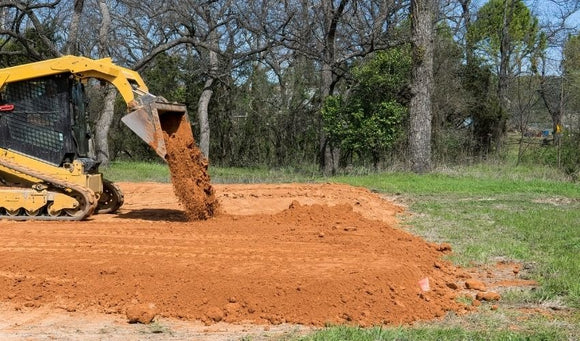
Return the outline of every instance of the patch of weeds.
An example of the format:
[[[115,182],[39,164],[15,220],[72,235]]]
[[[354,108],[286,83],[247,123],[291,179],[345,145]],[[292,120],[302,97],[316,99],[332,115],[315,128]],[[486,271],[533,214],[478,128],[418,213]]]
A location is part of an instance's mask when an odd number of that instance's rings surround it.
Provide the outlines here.
[[[458,296],[455,301],[462,304],[469,306],[472,305],[473,301],[473,299],[465,295],[461,295],[463,296]]]
[[[171,336],[175,335],[174,334],[172,330],[168,327],[160,323],[160,322],[156,320],[151,323],[147,325],[146,324],[146,329],[142,330],[142,333],[151,334],[167,334]]]
[[[108,334],[109,332],[107,328],[103,327],[104,328],[100,328],[97,332],[97,334]]]
[[[537,289],[533,288],[528,289],[520,288],[515,288],[506,290],[501,293],[502,297],[502,302],[509,305],[514,306],[533,306],[541,304],[545,300],[541,296],[536,293]]]
[[[277,341],[288,341],[295,340],[299,338],[303,335],[304,335],[304,331],[302,333],[299,327],[294,327],[293,329],[286,331],[282,334],[280,335],[276,335],[273,339]]]
[[[321,331],[298,340],[307,341],[339,341],[352,340],[363,341],[396,340],[487,340],[560,340],[565,336],[555,330],[538,330],[533,333],[505,329],[501,330],[496,329],[492,330],[468,330],[462,327],[415,326],[413,327],[377,327],[368,329],[343,327],[334,327]]]

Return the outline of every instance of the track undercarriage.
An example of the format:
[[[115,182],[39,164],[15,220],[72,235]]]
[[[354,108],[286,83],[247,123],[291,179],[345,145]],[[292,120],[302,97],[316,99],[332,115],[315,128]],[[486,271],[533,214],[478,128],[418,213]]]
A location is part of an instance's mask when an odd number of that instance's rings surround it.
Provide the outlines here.
[[[17,220],[53,220],[57,221],[82,220],[94,213],[114,213],[123,203],[123,194],[116,185],[108,181],[103,181],[101,174],[85,174],[84,165],[78,160],[65,167],[56,167],[41,161],[31,159],[9,151],[2,151],[2,158],[0,158],[0,174],[5,174],[5,178],[1,178],[0,195],[3,199],[0,203],[0,219]]]

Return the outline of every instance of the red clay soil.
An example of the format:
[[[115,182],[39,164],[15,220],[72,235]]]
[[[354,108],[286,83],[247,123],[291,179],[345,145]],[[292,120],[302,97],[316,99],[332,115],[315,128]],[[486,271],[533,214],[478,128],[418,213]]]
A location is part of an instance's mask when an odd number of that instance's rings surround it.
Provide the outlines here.
[[[217,185],[216,191],[221,207],[220,214],[206,221],[188,221],[168,184],[120,183],[127,202],[118,215],[97,215],[84,222],[18,222],[0,221],[0,302],[16,309],[55,308],[67,310],[125,314],[133,306],[153,303],[161,316],[203,321],[208,324],[218,321],[265,324],[292,323],[320,326],[326,323],[368,325],[406,323],[443,317],[447,311],[463,311],[467,308],[456,302],[466,274],[441,258],[447,248],[432,244],[395,227],[395,215],[402,212],[401,208],[364,189],[332,184],[313,185],[295,184],[273,185]],[[423,291],[417,283],[428,277],[429,291]]]
[[[175,193],[186,212],[188,217],[192,220],[203,220],[212,217],[216,212],[218,205],[208,172],[208,161],[197,147],[193,138],[189,124],[179,124],[174,131],[169,134],[164,130],[164,138],[167,150],[166,160],[168,164]]]

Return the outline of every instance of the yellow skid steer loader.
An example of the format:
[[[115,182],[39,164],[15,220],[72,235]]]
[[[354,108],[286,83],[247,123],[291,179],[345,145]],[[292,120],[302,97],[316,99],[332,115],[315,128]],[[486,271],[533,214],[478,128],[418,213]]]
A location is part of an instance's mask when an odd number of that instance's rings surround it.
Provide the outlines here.
[[[162,98],[149,94],[147,87],[137,72],[113,64],[110,58],[96,60],[75,56],[64,56],[59,58],[7,68],[0,69],[0,219],[23,220],[82,220],[94,213],[114,213],[123,203],[123,195],[116,185],[104,179],[98,169],[99,163],[89,156],[89,132],[85,108],[86,101],[84,87],[87,79],[93,78],[108,82],[115,86],[127,104],[128,113],[121,120],[164,159],[166,155],[165,137],[168,129],[184,128],[192,132],[185,105],[169,103]],[[193,134],[191,140],[186,143],[193,143]]]

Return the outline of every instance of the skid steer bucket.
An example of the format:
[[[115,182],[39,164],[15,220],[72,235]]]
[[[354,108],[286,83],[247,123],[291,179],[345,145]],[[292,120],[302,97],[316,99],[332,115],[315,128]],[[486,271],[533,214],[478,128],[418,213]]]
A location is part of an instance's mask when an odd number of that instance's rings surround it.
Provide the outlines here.
[[[166,138],[178,130],[181,131],[185,130],[189,132],[181,136],[190,136],[192,141],[184,141],[186,145],[193,145],[194,141],[185,105],[164,102],[154,97],[148,101],[142,101],[143,105],[124,116],[121,120],[128,127],[152,148],[161,158],[166,159],[167,151]]]

